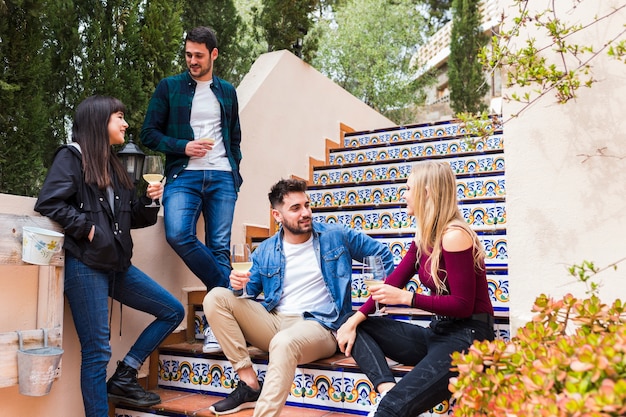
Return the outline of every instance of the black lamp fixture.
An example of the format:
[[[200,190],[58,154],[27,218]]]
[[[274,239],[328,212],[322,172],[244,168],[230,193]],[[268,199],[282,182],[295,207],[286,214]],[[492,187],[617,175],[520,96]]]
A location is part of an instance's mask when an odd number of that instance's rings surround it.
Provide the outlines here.
[[[145,157],[145,153],[133,142],[133,136],[129,134],[129,140],[117,154],[120,158],[122,163],[126,170],[133,180],[134,184],[137,185],[142,176],[143,165]]]

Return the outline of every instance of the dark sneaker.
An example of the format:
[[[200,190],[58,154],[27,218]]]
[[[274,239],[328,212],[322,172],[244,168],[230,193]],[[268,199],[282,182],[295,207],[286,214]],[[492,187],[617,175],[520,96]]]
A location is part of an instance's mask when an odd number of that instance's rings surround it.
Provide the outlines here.
[[[137,370],[120,361],[115,373],[107,382],[107,391],[109,400],[115,403],[119,403],[143,407],[159,404],[161,400],[158,394],[144,390],[139,384],[137,380]]]
[[[254,408],[260,395],[261,389],[257,390],[252,389],[244,381],[239,381],[235,390],[224,399],[217,402],[208,409],[215,414],[229,414],[237,412],[244,409]]]

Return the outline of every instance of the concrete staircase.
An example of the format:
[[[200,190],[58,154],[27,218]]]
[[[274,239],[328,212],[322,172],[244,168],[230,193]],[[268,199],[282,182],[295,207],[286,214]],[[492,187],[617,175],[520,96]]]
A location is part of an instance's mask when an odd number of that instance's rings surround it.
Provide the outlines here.
[[[478,233],[486,249],[486,263],[491,297],[496,313],[496,338],[509,339],[508,306],[508,265],[506,241],[506,191],[504,175],[504,144],[502,131],[496,126],[487,138],[467,137],[461,125],[452,121],[365,132],[346,133],[340,143],[328,145],[326,161],[312,161],[309,182],[309,193],[315,221],[340,223],[365,232],[390,246],[397,264],[407,250],[414,232],[414,225],[405,212],[401,197],[413,162],[423,159],[434,158],[448,161],[457,175],[459,206],[465,218]],[[189,296],[190,319],[187,335],[171,338],[153,358],[156,378],[151,375],[164,402],[151,408],[117,407],[115,415],[120,417],[173,416],[213,416],[207,409],[211,404],[229,394],[237,379],[234,370],[222,354],[202,354],[202,333],[206,324],[201,304],[205,291],[190,291]],[[307,417],[365,415],[378,398],[370,383],[351,359],[338,354],[333,357],[300,366],[297,370],[283,416],[299,415]],[[391,317],[418,325],[428,325],[430,314],[416,309],[391,308]],[[369,296],[355,264],[352,288],[353,307],[358,308]],[[263,379],[267,365],[267,354],[251,346],[251,353],[259,378]],[[451,406],[445,402],[422,416],[451,415]],[[393,363],[395,373],[399,379],[411,368]],[[416,280],[407,285],[408,290],[427,292]],[[240,417],[253,415],[253,410],[245,410],[232,416]]]

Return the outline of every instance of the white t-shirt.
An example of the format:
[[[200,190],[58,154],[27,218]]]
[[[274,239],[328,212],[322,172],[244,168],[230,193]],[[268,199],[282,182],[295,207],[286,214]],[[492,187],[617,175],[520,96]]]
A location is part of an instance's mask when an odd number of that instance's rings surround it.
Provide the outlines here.
[[[204,157],[190,157],[188,165],[186,169],[191,170],[210,170],[231,171],[232,169],[228,160],[223,140],[221,129],[221,125],[220,106],[216,96],[211,89],[212,81],[197,81],[196,91],[193,98],[190,117],[190,123],[193,130],[195,140],[203,138],[212,138],[216,141],[212,150],[208,152]]]
[[[286,260],[286,265],[283,286],[283,292],[280,300],[276,308],[280,313],[292,315],[300,315],[306,311],[324,313],[330,313],[334,310],[334,306],[321,272],[313,246],[313,236],[309,240],[301,244],[293,244],[283,241],[284,252]]]

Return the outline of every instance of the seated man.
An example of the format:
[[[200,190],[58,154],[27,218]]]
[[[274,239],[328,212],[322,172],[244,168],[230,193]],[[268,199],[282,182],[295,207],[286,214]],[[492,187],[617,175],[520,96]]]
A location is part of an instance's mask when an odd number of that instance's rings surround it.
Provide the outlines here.
[[[250,272],[231,271],[230,282],[232,289],[241,290],[245,284],[248,294],[255,296],[264,293],[263,302],[238,297],[233,291],[225,288],[214,288],[206,296],[203,303],[205,314],[225,354],[239,376],[239,382],[235,390],[226,398],[211,405],[210,410],[216,414],[230,414],[246,408],[255,408],[254,416],[279,416],[288,396],[297,365],[333,355],[337,350],[336,340],[333,334],[346,315],[351,312],[351,291],[352,259],[360,261],[367,256],[381,255],[388,273],[393,270],[393,256],[387,247],[364,234],[341,225],[314,223],[304,181],[290,179],[280,181],[272,187],[269,197],[273,218],[282,225],[280,231],[260,244],[252,255],[253,265]],[[270,358],[263,386],[259,382],[250,357],[246,342],[269,353]]]

